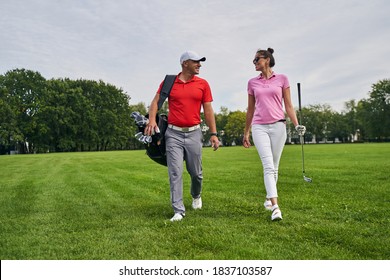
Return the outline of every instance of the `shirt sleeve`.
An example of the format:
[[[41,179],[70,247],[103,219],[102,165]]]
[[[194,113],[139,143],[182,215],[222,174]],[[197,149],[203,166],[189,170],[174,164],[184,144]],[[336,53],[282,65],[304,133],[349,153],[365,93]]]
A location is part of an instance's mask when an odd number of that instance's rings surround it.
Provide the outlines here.
[[[160,92],[161,92],[164,81],[163,80],[160,84],[158,89],[156,93],[160,94]]]
[[[205,79],[204,81],[204,90],[203,99],[203,103],[210,102],[214,101],[213,100],[212,93],[211,94],[211,89],[207,81]]]
[[[249,95],[254,95],[253,88],[252,89],[252,84],[251,80],[249,80],[247,86],[247,91]]]
[[[283,89],[286,89],[290,87],[289,81],[287,76],[285,75],[283,75]]]

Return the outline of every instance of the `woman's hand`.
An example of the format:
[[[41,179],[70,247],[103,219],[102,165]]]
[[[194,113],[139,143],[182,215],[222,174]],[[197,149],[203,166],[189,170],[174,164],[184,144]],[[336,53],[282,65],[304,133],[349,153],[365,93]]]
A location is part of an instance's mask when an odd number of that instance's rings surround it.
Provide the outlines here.
[[[249,135],[244,135],[243,140],[243,145],[245,148],[249,148],[251,145],[249,138]]]

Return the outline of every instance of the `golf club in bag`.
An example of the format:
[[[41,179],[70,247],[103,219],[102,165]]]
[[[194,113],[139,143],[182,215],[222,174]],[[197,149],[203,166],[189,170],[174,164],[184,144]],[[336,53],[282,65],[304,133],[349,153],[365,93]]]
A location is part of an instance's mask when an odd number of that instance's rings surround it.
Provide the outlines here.
[[[303,177],[304,181],[311,183],[312,181],[312,179],[306,176],[305,175],[304,155],[304,147],[303,149],[304,141],[304,135],[299,135],[300,137],[301,148],[302,160],[302,169]],[[300,83],[297,83],[298,91],[299,110],[299,123],[302,124],[302,118],[301,99],[301,92]]]
[[[149,158],[158,163],[162,165],[167,166],[166,152],[165,143],[165,137],[164,139],[165,132],[168,126],[167,115],[163,114],[156,114],[156,122],[160,131],[151,136],[151,141],[146,143],[145,144],[146,153]],[[139,132],[143,133],[145,127],[138,127]],[[148,114],[144,117],[148,118],[149,116]]]
[[[157,163],[162,165],[167,166],[167,162],[165,142],[165,133],[168,126],[168,118],[166,114],[159,114],[157,111],[156,117],[156,121],[158,129],[152,136],[148,136],[144,135],[145,126],[146,126],[149,120],[149,115],[142,116],[139,112],[134,112],[130,115],[133,117],[138,128],[138,133],[135,135],[136,139],[143,143],[145,147],[147,156]],[[177,75],[166,75],[160,92],[160,96],[158,102],[158,111],[160,110],[163,104],[169,95]]]

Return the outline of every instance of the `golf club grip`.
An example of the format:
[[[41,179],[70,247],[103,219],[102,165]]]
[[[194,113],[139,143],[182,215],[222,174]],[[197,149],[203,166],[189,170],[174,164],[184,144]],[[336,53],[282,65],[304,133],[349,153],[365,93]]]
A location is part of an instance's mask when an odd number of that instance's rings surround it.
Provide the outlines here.
[[[300,83],[297,83],[298,93],[299,108],[299,111],[301,111],[301,90]]]

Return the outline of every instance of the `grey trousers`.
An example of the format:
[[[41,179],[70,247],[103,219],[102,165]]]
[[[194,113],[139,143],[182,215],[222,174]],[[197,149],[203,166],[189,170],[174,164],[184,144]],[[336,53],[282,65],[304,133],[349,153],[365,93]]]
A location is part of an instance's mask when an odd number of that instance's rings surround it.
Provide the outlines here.
[[[193,198],[197,198],[201,196],[203,175],[202,174],[202,133],[200,129],[190,132],[183,132],[174,130],[170,128],[167,128],[165,135],[168,171],[170,186],[170,193],[172,206],[175,213],[185,213],[185,207],[183,201],[183,161],[185,161],[187,171],[190,175],[191,181],[191,194]]]

